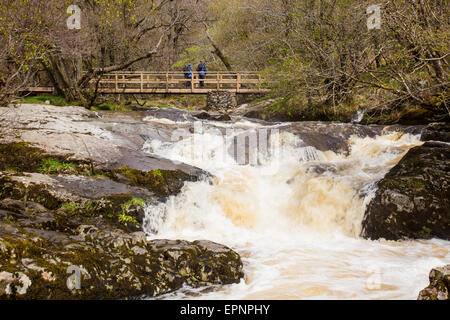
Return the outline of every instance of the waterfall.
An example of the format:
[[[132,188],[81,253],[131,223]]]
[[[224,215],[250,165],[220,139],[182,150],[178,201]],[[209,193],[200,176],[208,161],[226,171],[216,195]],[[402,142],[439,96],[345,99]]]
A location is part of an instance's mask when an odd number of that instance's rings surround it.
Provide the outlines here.
[[[375,193],[377,182],[413,147],[421,144],[417,135],[392,133],[372,138],[352,136],[347,142],[349,149],[348,153],[336,153],[332,151],[321,151],[304,143],[301,137],[288,132],[278,132],[276,127],[249,127],[246,132],[264,130],[268,135],[269,152],[258,152],[258,162],[241,164],[232,153],[236,138],[244,132],[231,130],[230,136],[223,136],[219,131],[192,134],[172,143],[148,142],[144,148],[148,152],[200,167],[212,173],[211,181],[187,182],[179,195],[170,197],[165,204],[150,204],[145,208],[146,216],[144,230],[150,238],[186,239],[190,240],[207,239],[228,245],[239,252],[243,258],[247,278],[245,282],[209,293],[208,297],[221,298],[230,295],[234,298],[268,298],[295,299],[312,297],[317,298],[410,298],[415,289],[426,286],[426,278],[415,282],[403,277],[400,268],[407,261],[412,274],[426,273],[438,260],[431,253],[430,248],[440,247],[440,242],[395,243],[368,241],[360,238],[361,224],[366,206]],[[386,272],[380,286],[386,290],[368,290],[366,283],[373,268]],[[393,279],[403,284],[398,288],[392,284]],[[182,297],[183,292],[175,294],[177,298]],[[386,265],[390,265],[389,272],[385,271]],[[444,257],[450,256],[447,250]]]

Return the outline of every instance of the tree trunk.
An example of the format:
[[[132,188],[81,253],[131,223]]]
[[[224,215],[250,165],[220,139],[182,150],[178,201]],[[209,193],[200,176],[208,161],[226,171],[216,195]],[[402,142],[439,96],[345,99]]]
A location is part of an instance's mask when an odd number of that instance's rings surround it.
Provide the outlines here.
[[[208,31],[208,27],[206,23],[205,24],[204,22],[205,30],[207,37],[214,49],[214,52],[212,52],[218,56],[218,57],[222,62],[225,66],[228,71],[233,71],[232,67],[230,63],[229,59],[223,52],[218,45],[211,36]]]

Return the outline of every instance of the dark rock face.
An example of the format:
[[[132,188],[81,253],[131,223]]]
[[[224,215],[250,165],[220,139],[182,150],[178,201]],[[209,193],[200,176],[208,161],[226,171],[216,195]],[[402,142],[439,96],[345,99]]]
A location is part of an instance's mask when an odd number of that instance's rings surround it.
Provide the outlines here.
[[[175,122],[194,121],[195,121],[195,119],[188,111],[179,109],[177,108],[151,108],[144,113],[148,116],[149,116],[160,119],[167,119],[171,120]]]
[[[423,141],[437,141],[450,142],[450,123],[432,123],[423,129],[421,139]]]
[[[450,265],[445,265],[447,266],[432,269],[429,275],[429,279],[430,283],[428,287],[419,292],[418,300],[450,300]]]
[[[367,208],[363,222],[362,237],[370,239],[377,239],[384,238],[388,240],[415,239],[429,239],[435,237],[450,240],[450,148],[448,144],[443,142],[427,142],[423,145],[411,149],[406,155],[379,183],[379,188],[376,195]]]
[[[207,241],[186,242],[182,241],[157,240],[148,242],[144,233],[139,231],[144,215],[142,206],[144,201],[157,201],[149,190],[105,179],[65,175],[54,176],[26,173],[20,176],[0,175],[0,299],[119,299],[146,296],[154,296],[179,289],[185,284],[195,287],[219,284],[237,283],[243,277],[241,261],[239,255],[227,247]],[[79,273],[80,289],[75,290],[67,282],[75,281],[71,274]],[[138,195],[145,199],[136,199]]]
[[[232,120],[230,116],[229,115],[224,113],[214,112],[199,111],[197,112],[192,112],[192,115],[201,120],[220,121],[230,121]]]
[[[14,212],[0,211],[10,217],[10,222],[0,221],[0,299],[122,299],[145,296],[154,296],[179,289],[185,284],[195,287],[210,285],[237,283],[243,275],[242,264],[238,255],[227,247],[207,241],[188,242],[184,241],[157,240],[147,242],[143,232],[129,233],[114,229],[108,230],[95,225],[80,225],[69,234],[58,231],[36,229],[36,223],[47,224],[55,218],[50,212],[36,213],[32,218],[25,212]]]

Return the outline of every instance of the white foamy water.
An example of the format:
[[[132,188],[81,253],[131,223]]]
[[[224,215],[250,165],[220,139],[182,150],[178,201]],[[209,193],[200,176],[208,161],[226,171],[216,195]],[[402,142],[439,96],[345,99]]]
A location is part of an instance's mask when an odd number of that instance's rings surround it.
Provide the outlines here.
[[[427,286],[430,268],[450,263],[450,242],[441,240],[392,242],[365,240],[359,237],[365,207],[374,195],[376,183],[399,161],[410,148],[422,144],[416,135],[393,133],[373,138],[351,137],[348,142],[351,147],[347,156],[330,151],[322,152],[310,146],[306,146],[300,138],[285,132],[271,135],[270,145],[280,147],[257,165],[239,165],[229,153],[233,140],[214,133],[197,134],[176,143],[149,142],[145,147],[148,152],[201,167],[214,175],[212,181],[186,183],[182,193],[169,199],[167,203],[147,207],[144,228],[151,238],[198,240],[206,239],[227,245],[239,253],[244,263],[245,279],[238,284],[218,287],[213,290],[192,289],[187,288],[163,297],[169,299],[416,299],[420,290]]]

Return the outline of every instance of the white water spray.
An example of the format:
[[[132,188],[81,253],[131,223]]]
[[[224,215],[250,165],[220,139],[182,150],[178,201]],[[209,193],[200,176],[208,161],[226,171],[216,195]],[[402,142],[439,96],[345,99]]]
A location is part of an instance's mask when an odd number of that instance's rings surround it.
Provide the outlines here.
[[[426,286],[428,270],[450,260],[449,242],[436,240],[403,242],[369,241],[360,238],[361,224],[366,206],[376,191],[376,184],[403,156],[412,147],[420,144],[418,137],[407,134],[392,133],[374,138],[351,137],[348,142],[350,147],[348,155],[320,151],[306,144],[298,137],[286,132],[271,135],[268,143],[278,151],[260,156],[257,165],[240,165],[231,151],[236,141],[218,134],[204,132],[173,143],[161,143],[153,141],[145,146],[148,152],[197,166],[214,174],[212,181],[188,182],[178,196],[171,197],[166,204],[147,205],[144,227],[150,238],[184,239],[189,240],[207,239],[230,246],[243,257],[246,280],[237,285],[221,287],[212,292],[201,294],[198,298],[271,299],[303,299],[308,298],[333,299],[398,298],[414,299],[422,287]],[[187,288],[165,298],[181,298],[196,291]],[[236,132],[232,137],[236,137],[243,132]]]

